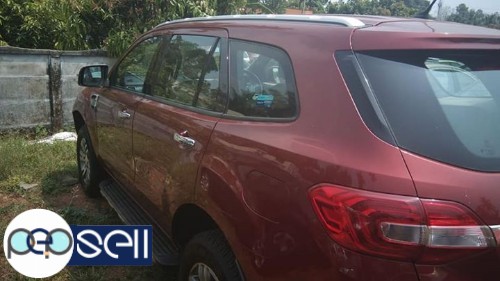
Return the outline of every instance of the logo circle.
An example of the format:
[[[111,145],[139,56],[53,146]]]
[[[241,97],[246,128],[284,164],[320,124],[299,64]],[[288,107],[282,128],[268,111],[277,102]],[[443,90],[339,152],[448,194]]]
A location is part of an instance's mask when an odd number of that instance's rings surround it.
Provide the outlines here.
[[[3,246],[6,259],[16,271],[28,277],[35,278],[44,278],[49,277],[61,271],[68,263],[72,257],[74,243],[71,228],[63,218],[54,212],[43,209],[33,209],[24,212],[15,217],[8,225],[4,235]]]

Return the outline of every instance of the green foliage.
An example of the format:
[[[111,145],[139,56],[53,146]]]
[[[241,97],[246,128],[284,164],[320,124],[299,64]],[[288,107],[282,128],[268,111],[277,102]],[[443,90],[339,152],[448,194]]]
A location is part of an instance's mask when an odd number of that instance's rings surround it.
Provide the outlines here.
[[[117,225],[124,224],[115,216],[114,212],[110,211],[106,213],[100,213],[100,214],[88,212],[87,210],[77,207],[70,205],[58,210],[58,214],[60,214],[69,224],[90,225],[101,225],[110,224]]]
[[[107,47],[112,55],[117,56],[125,50],[136,36],[164,21],[187,17],[195,17],[215,14],[218,8],[225,12],[235,12],[244,0],[221,2],[217,7],[217,1],[211,0],[82,0],[0,0],[0,42],[4,41],[11,46],[67,50],[76,50],[100,48]]]
[[[345,14],[365,14],[389,16],[406,17],[410,17],[423,10],[430,4],[427,0],[361,0],[350,0],[342,1],[332,3],[328,9],[328,13]]]
[[[38,138],[42,138],[48,136],[48,132],[49,133],[46,127],[41,125],[40,125],[35,128],[35,136]]]
[[[389,16],[410,17],[423,10],[430,4],[430,1],[424,0],[341,0],[337,2],[332,2],[328,7],[328,13],[341,14],[367,14]],[[448,7],[442,7],[442,2],[437,5],[439,10],[438,13],[438,19],[451,21],[500,29],[500,13],[486,14],[481,10],[469,9],[465,4],[461,4],[455,8],[454,12],[450,14],[446,9],[451,9]]]
[[[244,12],[243,9],[246,6],[247,2],[246,0],[219,0],[215,1],[213,1],[212,0],[215,11],[216,15],[223,15],[238,14]],[[249,2],[252,0],[248,1]]]
[[[75,0],[71,1],[63,0],[0,0],[5,5],[0,5],[0,16],[1,22],[0,35],[9,45],[22,47],[35,48],[58,49],[69,49],[78,50],[92,48],[99,48],[107,34],[102,34],[103,32],[101,28],[103,24],[111,24],[110,15],[106,13],[104,9],[98,7],[94,0]]]
[[[485,14],[481,9],[477,10],[471,9],[464,4],[460,4],[460,5],[456,7],[455,12],[448,16],[446,20],[467,24],[478,25],[490,27],[500,29],[500,15],[498,12],[493,14]]]
[[[70,50],[105,48],[115,57],[121,55],[136,37],[162,22],[181,18],[213,15],[251,13],[282,13],[288,8],[311,10],[316,13],[353,14],[366,14],[405,17],[409,17],[426,8],[430,1],[426,0],[341,0],[337,1],[319,0],[0,0],[0,46],[7,45],[22,47]],[[465,23],[500,28],[500,17],[499,13],[487,14],[480,10],[473,10],[462,4],[457,7],[456,11],[439,18]]]
[[[5,42],[2,38],[1,33],[0,35],[0,47],[3,46],[8,46],[7,42]],[[0,27],[2,24],[1,18],[0,17]]]
[[[140,32],[136,30],[132,29],[123,29],[121,30],[115,29],[110,32],[108,38],[106,39],[106,43],[107,49],[109,53],[112,57],[118,57],[125,52],[125,51]]]

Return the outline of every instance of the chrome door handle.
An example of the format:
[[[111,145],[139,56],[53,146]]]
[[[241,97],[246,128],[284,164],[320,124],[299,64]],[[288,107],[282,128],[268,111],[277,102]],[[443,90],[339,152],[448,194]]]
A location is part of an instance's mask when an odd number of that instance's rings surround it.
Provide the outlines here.
[[[125,110],[121,110],[123,111],[118,111],[118,117],[122,119],[129,119],[131,116],[132,115]]]
[[[192,147],[195,145],[196,141],[193,139],[188,137],[182,136],[182,135],[178,133],[174,133],[174,137],[173,135],[174,140],[180,144],[188,147]]]
[[[95,110],[97,106],[98,98],[99,100],[99,95],[95,94],[92,94],[91,96],[90,103],[90,107]]]

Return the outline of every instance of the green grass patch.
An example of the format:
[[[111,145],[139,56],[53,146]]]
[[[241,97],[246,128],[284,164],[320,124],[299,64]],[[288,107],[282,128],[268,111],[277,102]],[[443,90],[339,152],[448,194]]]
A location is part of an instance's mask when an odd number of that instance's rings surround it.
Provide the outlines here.
[[[90,212],[87,210],[77,207],[69,206],[55,211],[59,214],[70,224],[89,225],[118,225],[123,224],[119,219],[116,214],[112,209],[108,208],[105,210],[100,210],[100,212]]]
[[[54,211],[63,217],[69,224],[92,225],[116,225],[123,224],[115,212],[103,198],[93,199],[87,198],[76,183],[77,176],[76,147],[75,142],[56,142],[52,144],[34,144],[30,138],[20,134],[0,134],[0,236],[3,237],[6,227],[15,216],[27,210],[35,208],[42,208]],[[57,281],[90,280],[94,281],[109,280],[153,280],[176,281],[176,268],[167,268],[157,265],[146,267],[83,267],[79,266],[67,267],[59,273],[45,280]],[[0,280],[37,280],[25,277],[15,271],[8,263],[6,259],[0,259]],[[38,138],[46,136],[48,132],[40,127],[35,133]],[[26,190],[20,187],[20,183],[33,184],[38,186]]]
[[[20,136],[2,136],[0,140],[0,193],[15,193],[22,194],[26,191],[19,186],[20,183],[40,183],[45,193],[52,194],[62,191],[60,183],[61,179],[65,176],[77,178],[76,149],[74,142],[56,142],[53,144],[37,144]]]

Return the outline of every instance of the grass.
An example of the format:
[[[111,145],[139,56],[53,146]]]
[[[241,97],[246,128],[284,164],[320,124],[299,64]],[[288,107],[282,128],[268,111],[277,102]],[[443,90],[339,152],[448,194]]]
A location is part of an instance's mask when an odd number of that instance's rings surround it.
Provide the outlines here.
[[[59,214],[70,224],[88,224],[97,225],[104,224],[111,225],[122,224],[114,211],[103,198],[90,199],[85,196],[76,181],[77,177],[76,148],[75,142],[57,142],[53,144],[40,144],[34,143],[32,138],[17,134],[0,135],[0,236],[3,237],[7,226],[14,217],[23,211],[35,208],[42,208],[54,211]],[[157,265],[147,267],[67,267],[59,273],[47,279],[56,281],[71,280],[91,280],[95,281],[106,280],[175,280],[173,270]],[[5,258],[0,258],[0,280],[32,280],[18,273],[10,266]],[[26,190],[19,185],[23,183],[28,184],[37,184],[33,188]],[[37,133],[38,138],[47,134],[42,130]]]
[[[32,144],[27,140],[21,137],[12,136],[2,137],[0,144],[0,153],[1,157],[0,166],[0,192],[5,192],[10,193],[19,191],[18,186],[20,182],[31,183],[41,183],[44,179],[44,189],[48,192],[57,192],[58,187],[57,182],[60,178],[56,177],[46,177],[51,173],[63,173],[68,176],[77,177],[75,154],[75,144],[72,142],[61,142],[54,144]]]

